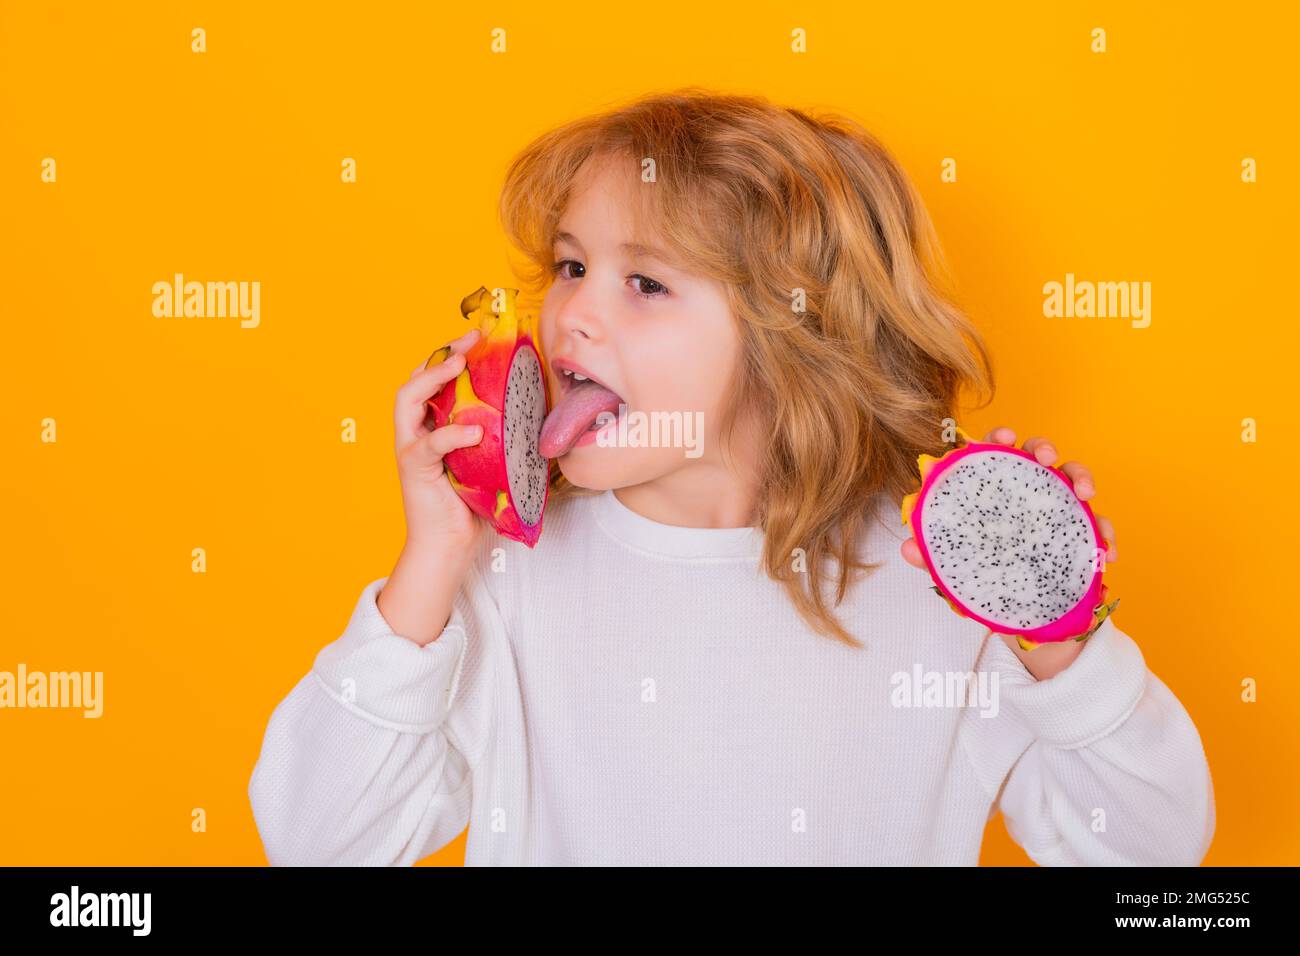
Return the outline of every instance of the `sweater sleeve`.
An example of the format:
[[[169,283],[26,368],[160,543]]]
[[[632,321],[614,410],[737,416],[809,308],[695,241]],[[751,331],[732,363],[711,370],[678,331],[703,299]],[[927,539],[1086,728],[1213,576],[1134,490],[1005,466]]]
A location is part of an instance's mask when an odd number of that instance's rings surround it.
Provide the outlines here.
[[[500,624],[486,588],[462,587],[445,630],[424,647],[394,632],[376,605],[387,576],[367,584],[342,635],[319,651],[313,665],[272,712],[248,789],[253,815],[271,865],[410,865],[446,845],[464,830],[470,817],[472,760],[450,731],[450,718],[468,711],[472,720],[485,721],[491,695],[483,674],[466,675],[466,659],[477,664],[474,639],[483,627]]]
[[[1138,645],[1108,617],[1068,667],[1047,680],[1037,681],[998,635],[988,635],[977,669],[997,672],[1001,706],[991,719],[969,710],[962,722],[961,742],[1014,840],[1040,865],[1199,865],[1208,850],[1215,828],[1215,803],[1208,763],[1195,724],[1174,694],[1147,666]]]

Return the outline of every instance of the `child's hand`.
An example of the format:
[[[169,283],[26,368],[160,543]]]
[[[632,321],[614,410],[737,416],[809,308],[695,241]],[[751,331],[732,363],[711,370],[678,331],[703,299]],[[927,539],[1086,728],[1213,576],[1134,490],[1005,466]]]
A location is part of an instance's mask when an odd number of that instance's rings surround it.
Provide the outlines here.
[[[1079,462],[1069,461],[1059,467],[1066,473],[1074,484],[1074,490],[1078,498],[1085,501],[1094,496],[1096,492],[1091,472]],[[1033,455],[1040,464],[1051,467],[1058,457],[1056,450],[1047,438],[1034,437],[1025,441],[1022,448]],[[1117,557],[1113,527],[1109,519],[1100,515],[1094,515],[1107,547],[1107,561],[1114,561]],[[907,562],[924,570],[926,566],[914,538],[910,537],[901,544],[901,554]],[[1015,432],[1007,427],[1000,427],[992,430],[982,441],[1015,446]]]
[[[432,411],[426,403],[447,383],[452,380],[464,369],[466,352],[475,342],[480,330],[474,329],[450,343],[451,354],[445,361],[427,369],[422,366],[413,371],[409,381],[398,389],[395,412],[396,453],[407,528],[407,547],[423,551],[428,544],[439,550],[468,546],[476,536],[481,523],[451,486],[446,476],[442,459],[445,454],[457,448],[472,446],[482,439],[481,427],[451,424],[433,429]]]

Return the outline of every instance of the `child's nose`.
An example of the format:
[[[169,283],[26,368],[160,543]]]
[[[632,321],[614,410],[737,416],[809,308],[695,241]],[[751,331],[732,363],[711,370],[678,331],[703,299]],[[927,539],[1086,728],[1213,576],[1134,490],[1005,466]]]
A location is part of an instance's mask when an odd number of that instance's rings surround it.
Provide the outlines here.
[[[589,340],[599,338],[601,330],[600,312],[590,293],[580,289],[562,303],[556,318],[556,327],[562,337],[575,337]]]

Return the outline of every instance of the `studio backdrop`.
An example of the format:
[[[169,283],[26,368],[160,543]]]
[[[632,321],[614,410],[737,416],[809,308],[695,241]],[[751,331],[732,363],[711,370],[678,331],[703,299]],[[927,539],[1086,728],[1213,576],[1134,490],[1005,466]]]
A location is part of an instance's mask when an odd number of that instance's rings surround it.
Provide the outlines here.
[[[998,375],[995,401],[960,424],[977,437],[997,424],[1052,437],[1064,458],[1085,461],[1097,479],[1095,506],[1115,523],[1119,554],[1107,579],[1124,601],[1115,618],[1196,722],[1213,776],[1218,828],[1206,864],[1300,863],[1298,635],[1289,610],[1300,509],[1287,490],[1296,466],[1293,395],[1300,341],[1293,305],[1298,139],[1293,125],[1296,15],[1279,5],[1083,3],[1022,5],[789,3],[534,4],[155,2],[107,4],[0,2],[0,360],[4,591],[0,668],[15,689],[31,673],[85,675],[82,699],[0,709],[0,864],[263,864],[247,787],[271,711],[346,624],[362,585],[389,572],[405,533],[393,455],[393,391],[434,348],[465,329],[459,303],[474,288],[517,286],[496,206],[507,163],[533,137],[576,117],[655,91],[693,86],[843,112],[866,125],[896,154],[926,202],[948,260],[959,304],[986,337]],[[994,866],[1029,862],[995,815],[980,860]],[[461,864],[464,835],[423,862]]]

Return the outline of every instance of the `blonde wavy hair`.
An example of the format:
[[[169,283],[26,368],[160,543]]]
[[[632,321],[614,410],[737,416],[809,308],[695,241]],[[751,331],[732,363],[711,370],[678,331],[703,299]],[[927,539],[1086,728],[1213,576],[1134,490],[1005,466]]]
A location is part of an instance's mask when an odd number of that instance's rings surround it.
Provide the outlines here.
[[[498,206],[502,224],[526,260],[514,267],[522,282],[521,302],[542,297],[553,278],[553,236],[578,170],[596,154],[627,160],[628,173],[641,179],[644,159],[654,160],[654,188],[646,189],[633,220],[698,272],[724,284],[739,328],[743,354],[721,435],[728,440],[741,407],[754,407],[771,430],[760,464],[757,518],[764,535],[764,572],[784,586],[798,611],[816,632],[861,647],[834,615],[856,571],[872,572],[882,564],[858,561],[856,549],[878,494],[895,504],[919,485],[918,454],[943,454],[942,421],[955,415],[961,389],[994,392],[992,363],[978,331],[940,288],[948,274],[928,213],[900,165],[864,127],[843,115],[776,106],[762,98],[688,87],[643,97],[552,129],[529,144],[510,163]],[[550,492],[558,499],[578,492],[555,467]],[[805,568],[796,568],[795,549],[803,549]],[[803,311],[795,311],[797,290],[803,290]]]

